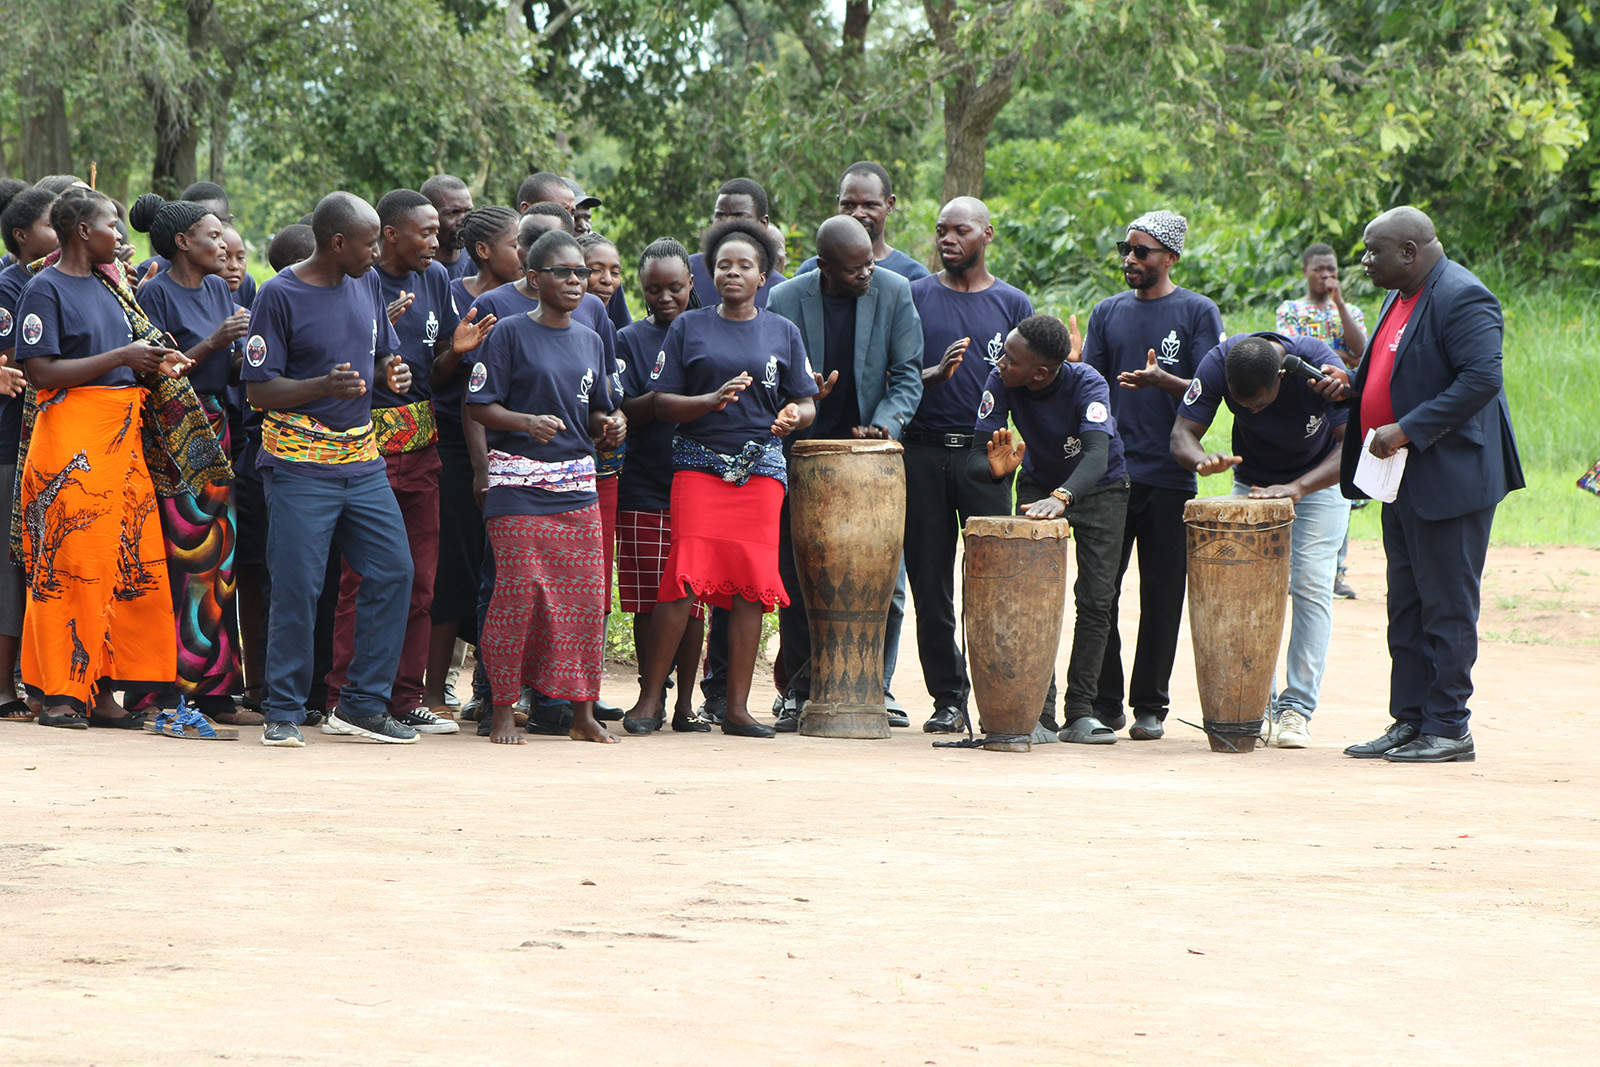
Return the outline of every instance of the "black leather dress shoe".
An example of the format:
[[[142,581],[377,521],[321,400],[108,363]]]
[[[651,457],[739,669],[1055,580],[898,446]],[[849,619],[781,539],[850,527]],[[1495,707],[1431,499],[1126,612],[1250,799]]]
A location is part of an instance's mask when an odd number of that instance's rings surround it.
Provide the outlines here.
[[[1414,740],[1385,752],[1382,757],[1389,762],[1416,763],[1475,762],[1475,746],[1470,733],[1460,738],[1448,738],[1435,735],[1419,734]]]
[[[619,721],[623,719],[625,713],[625,709],[598,697],[593,703],[593,715],[597,721]]]
[[[775,730],[758,722],[754,722],[747,724],[740,724],[724,721],[721,726],[721,731],[726,735],[759,738],[773,738],[777,735]]]
[[[923,725],[923,731],[929,733],[957,733],[966,731],[968,721],[966,713],[954,706],[941,706],[936,708],[934,713]]]
[[[1164,737],[1164,724],[1162,718],[1153,712],[1147,712],[1135,711],[1134,715],[1133,724],[1129,731],[1129,737],[1133,740],[1155,740]]]
[[[637,717],[633,718],[623,717],[621,721],[624,729],[628,734],[637,735],[646,735],[654,732],[662,727],[664,720],[664,714],[654,717]]]
[[[1383,757],[1385,753],[1415,740],[1420,732],[1414,723],[1396,721],[1379,737],[1371,741],[1346,747],[1344,755],[1361,759],[1374,759]]]

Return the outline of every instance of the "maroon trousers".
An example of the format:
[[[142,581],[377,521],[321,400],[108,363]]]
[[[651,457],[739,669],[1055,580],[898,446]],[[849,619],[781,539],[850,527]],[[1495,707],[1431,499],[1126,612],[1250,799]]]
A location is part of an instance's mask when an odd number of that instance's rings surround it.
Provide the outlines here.
[[[403,644],[390,702],[391,711],[411,712],[421,705],[431,628],[431,608],[440,541],[439,482],[441,463],[436,446],[430,446],[414,452],[386,457],[387,473],[406,531],[414,572]],[[329,706],[333,706],[352,659],[356,595],[362,580],[346,560],[343,564],[334,628],[332,668],[326,678]]]

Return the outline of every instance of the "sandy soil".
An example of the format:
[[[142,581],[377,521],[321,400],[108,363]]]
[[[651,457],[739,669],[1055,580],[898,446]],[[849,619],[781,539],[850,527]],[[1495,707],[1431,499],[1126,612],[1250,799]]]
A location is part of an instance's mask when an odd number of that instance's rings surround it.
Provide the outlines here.
[[[1595,678],[1600,552],[1572,549],[1495,551],[1489,576],[1476,700],[1477,764],[1416,768],[1347,760],[1339,751],[1387,724],[1381,552],[1371,543],[1352,547],[1352,578],[1364,599],[1338,603],[1333,667],[1309,750],[1214,756],[1198,732],[1176,724],[1164,741],[1089,749],[1055,744],[1021,755],[933,750],[920,730],[879,742],[661,734],[603,748],[544,737],[510,750],[464,735],[396,749],[313,733],[300,752],[124,735],[0,725],[0,1057],[3,1064],[794,1064],[1591,1062],[1600,1033],[1600,837]],[[1187,638],[1174,682],[1175,715],[1199,721]],[[897,687],[918,722],[927,712],[909,636]],[[630,679],[617,677],[606,694],[625,701]]]

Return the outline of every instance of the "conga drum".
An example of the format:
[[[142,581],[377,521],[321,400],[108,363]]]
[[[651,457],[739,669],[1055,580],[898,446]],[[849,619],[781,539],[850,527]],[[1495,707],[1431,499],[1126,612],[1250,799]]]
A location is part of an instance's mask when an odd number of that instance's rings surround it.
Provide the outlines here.
[[[1062,628],[1066,587],[1068,522],[1064,519],[1041,520],[1018,516],[968,518],[964,531],[963,594],[964,628],[973,695],[985,739],[983,747],[992,751],[1028,752],[1031,748],[1030,737],[1038,722],[1049,687]]]
[[[890,440],[812,440],[795,442],[792,451],[789,491],[792,547],[810,627],[812,687],[798,725],[799,734],[847,738],[886,738],[890,736],[883,686],[885,626],[900,566],[905,520],[905,480],[901,444]]]
[[[1184,511],[1187,541],[1189,618],[1204,729],[1213,752],[1252,752],[1269,701],[1285,618],[1290,574],[1291,525],[1296,514],[1291,500],[1231,496],[1189,500]]]

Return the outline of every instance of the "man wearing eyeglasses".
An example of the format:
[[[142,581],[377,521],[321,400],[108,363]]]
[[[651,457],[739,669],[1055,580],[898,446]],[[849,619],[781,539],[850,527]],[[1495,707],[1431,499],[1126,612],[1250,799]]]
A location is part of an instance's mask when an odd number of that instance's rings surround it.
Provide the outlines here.
[[[1173,212],[1157,209],[1134,220],[1118,248],[1128,290],[1099,303],[1091,314],[1080,358],[1118,386],[1111,391],[1111,411],[1122,439],[1131,486],[1117,580],[1118,595],[1135,546],[1139,549],[1140,611],[1137,644],[1125,694],[1134,714],[1129,738],[1154,741],[1163,735],[1186,583],[1186,548],[1182,508],[1198,489],[1194,470],[1181,468],[1170,451],[1169,440],[1182,396],[1192,380],[1198,358],[1221,342],[1223,326],[1217,306],[1208,298],[1175,285],[1169,277],[1185,246],[1187,220]],[[1095,703],[1095,717],[1115,731],[1127,724],[1116,598]]]

